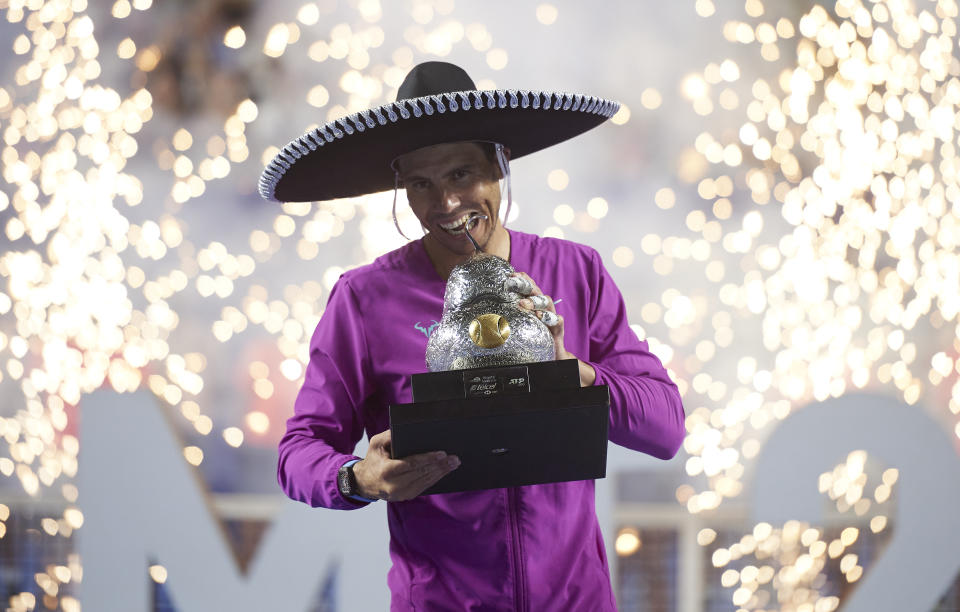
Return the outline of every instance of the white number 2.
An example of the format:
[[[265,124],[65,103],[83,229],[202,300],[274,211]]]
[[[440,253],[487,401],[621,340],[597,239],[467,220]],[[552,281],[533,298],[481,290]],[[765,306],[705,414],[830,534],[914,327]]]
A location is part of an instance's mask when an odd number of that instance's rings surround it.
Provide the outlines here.
[[[886,610],[929,612],[934,607],[960,571],[960,457],[951,436],[919,406],[909,406],[887,396],[858,393],[810,405],[789,416],[767,439],[755,463],[753,519],[780,525],[793,518],[816,525],[823,524],[824,497],[817,490],[818,475],[829,470],[852,450],[861,449],[899,471],[896,512],[892,518],[892,539],[843,606],[844,612],[871,612]]]

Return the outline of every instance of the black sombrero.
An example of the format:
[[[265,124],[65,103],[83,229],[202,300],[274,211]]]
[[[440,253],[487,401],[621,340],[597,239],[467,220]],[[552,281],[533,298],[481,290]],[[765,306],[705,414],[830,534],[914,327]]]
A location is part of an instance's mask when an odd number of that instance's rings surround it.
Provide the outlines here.
[[[445,62],[425,62],[414,67],[398,89],[397,101],[341,118],[309,131],[284,147],[265,168],[259,182],[259,192],[265,199],[275,201],[321,201],[384,191],[395,188],[395,174],[391,164],[398,156],[426,146],[457,141],[485,141],[499,143],[510,149],[512,159],[549,147],[593,128],[612,116],[619,108],[618,102],[578,94],[517,90],[477,91],[475,84],[463,69]]]

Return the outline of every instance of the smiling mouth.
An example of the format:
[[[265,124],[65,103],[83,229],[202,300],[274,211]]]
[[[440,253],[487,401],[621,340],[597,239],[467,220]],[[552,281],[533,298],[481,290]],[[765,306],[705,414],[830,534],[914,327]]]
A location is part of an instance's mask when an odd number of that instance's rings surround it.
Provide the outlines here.
[[[438,224],[441,229],[452,235],[464,235],[466,232],[466,226],[468,221],[474,213],[468,213],[455,220],[447,223]]]

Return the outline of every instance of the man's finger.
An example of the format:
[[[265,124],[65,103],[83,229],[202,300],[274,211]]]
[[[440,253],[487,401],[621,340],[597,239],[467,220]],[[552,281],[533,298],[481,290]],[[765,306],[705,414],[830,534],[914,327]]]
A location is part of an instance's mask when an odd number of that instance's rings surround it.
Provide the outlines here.
[[[412,496],[418,495],[441,479],[449,473],[455,470],[460,464],[459,459],[452,455],[442,469],[431,469],[421,473],[418,478],[409,483],[408,488],[412,492]]]
[[[510,291],[518,293],[522,295],[530,295],[533,291],[533,284],[528,280],[519,276],[511,276],[504,283],[504,287],[506,291]]]
[[[455,456],[448,456],[442,463],[429,463],[396,475],[391,479],[395,486],[396,493],[390,497],[399,500],[414,497],[439,480],[448,473],[460,466],[460,460]]]
[[[371,437],[369,446],[373,449],[381,449],[387,453],[389,457],[391,453],[391,445],[392,439],[390,430],[388,429]]]
[[[437,468],[442,468],[446,466],[450,458],[445,452],[441,451],[432,452],[413,455],[400,459],[392,460],[384,469],[385,475],[392,478],[409,477]]]
[[[447,454],[443,451],[432,452],[410,455],[401,459],[394,460],[400,470],[405,471],[416,470],[423,466],[441,463],[447,458]]]
[[[552,301],[550,297],[545,295],[534,295],[528,298],[532,305],[534,310],[546,310],[550,308],[552,304]]]
[[[541,319],[544,324],[548,327],[553,327],[559,324],[560,320],[559,316],[553,312],[546,310],[541,311]]]

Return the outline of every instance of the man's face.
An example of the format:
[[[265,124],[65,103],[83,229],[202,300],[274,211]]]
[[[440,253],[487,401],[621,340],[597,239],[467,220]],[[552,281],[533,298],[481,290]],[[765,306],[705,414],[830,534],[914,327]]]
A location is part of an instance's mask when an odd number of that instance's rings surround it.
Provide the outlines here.
[[[464,224],[472,213],[486,215],[488,219],[476,221],[470,232],[481,246],[486,245],[499,223],[498,216],[500,200],[499,173],[495,163],[488,159],[480,145],[472,142],[462,142],[436,145],[419,149],[398,158],[398,170],[413,212],[428,231],[432,240],[456,255],[469,255],[474,249],[466,235]]]

